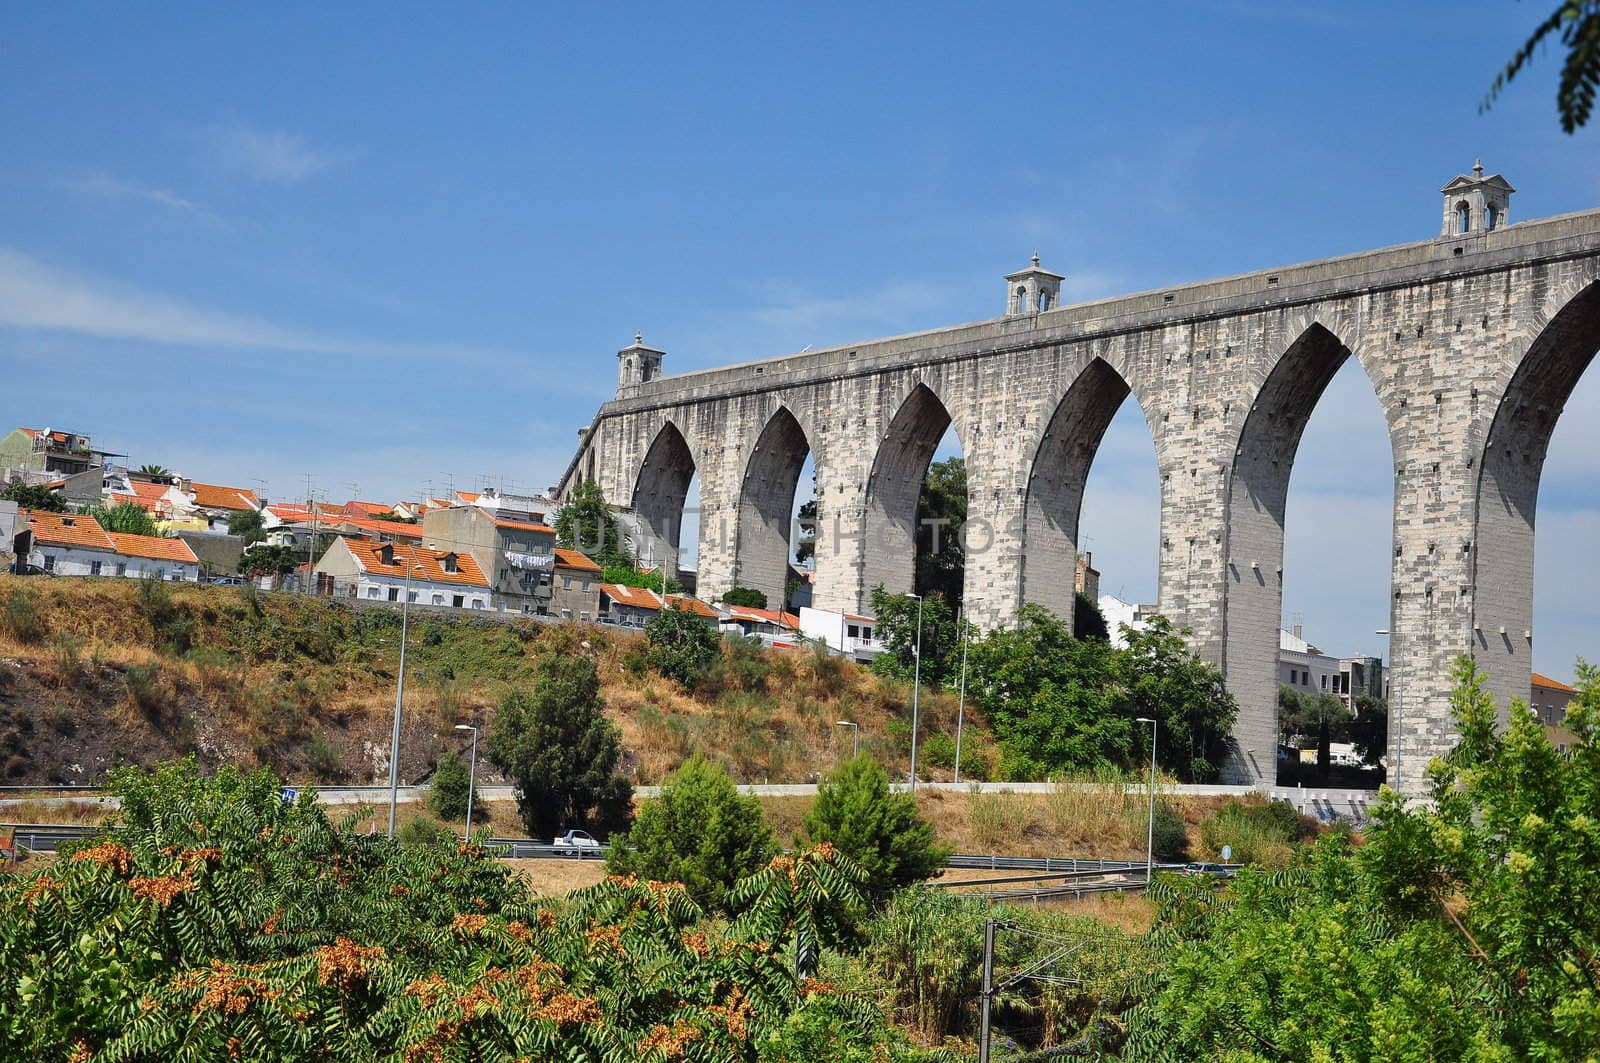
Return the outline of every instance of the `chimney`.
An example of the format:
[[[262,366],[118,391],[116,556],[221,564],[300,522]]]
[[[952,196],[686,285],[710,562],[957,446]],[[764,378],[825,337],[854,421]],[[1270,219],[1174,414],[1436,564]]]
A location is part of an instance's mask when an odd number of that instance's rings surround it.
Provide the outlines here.
[[[1295,638],[1303,640],[1303,624],[1297,622],[1293,624],[1292,632]]]

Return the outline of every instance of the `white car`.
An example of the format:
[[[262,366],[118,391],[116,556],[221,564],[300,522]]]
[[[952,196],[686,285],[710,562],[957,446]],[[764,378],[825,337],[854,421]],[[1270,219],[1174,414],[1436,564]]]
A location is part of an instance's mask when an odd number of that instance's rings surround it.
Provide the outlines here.
[[[598,857],[601,844],[586,831],[573,829],[554,839],[554,846],[573,850],[571,855],[579,859],[583,859],[587,852],[593,851]]]

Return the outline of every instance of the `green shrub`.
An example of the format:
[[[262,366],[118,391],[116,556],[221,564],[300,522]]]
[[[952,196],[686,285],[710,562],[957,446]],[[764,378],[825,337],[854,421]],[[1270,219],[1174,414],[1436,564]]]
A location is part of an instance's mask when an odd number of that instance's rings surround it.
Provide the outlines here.
[[[663,675],[675,679],[686,688],[693,689],[718,658],[720,652],[719,637],[705,621],[693,613],[675,608],[665,608],[649,621],[645,628],[646,658],[651,668]]]
[[[151,628],[154,641],[159,652],[181,655],[190,651],[197,620],[187,607],[177,602],[167,584],[156,578],[146,577],[139,581],[139,603],[141,611]]]
[[[471,782],[468,764],[461,759],[454,750],[447,750],[437,759],[428,794],[428,806],[437,815],[447,820],[461,820],[466,816]],[[477,804],[475,793],[472,800]]]
[[[746,587],[734,587],[722,596],[721,601],[725,604],[766,610],[768,602],[766,594],[758,589]]]
[[[1156,860],[1163,863],[1175,863],[1187,860],[1189,855],[1189,843],[1186,825],[1180,814],[1168,803],[1159,800],[1155,808],[1153,836],[1153,853]]]
[[[162,681],[162,671],[159,662],[142,665],[131,665],[125,670],[124,677],[129,699],[136,709],[147,716],[158,715],[166,703],[166,691]]]
[[[613,873],[683,884],[696,902],[714,910],[724,911],[727,892],[738,880],[759,870],[777,849],[757,798],[740,796],[724,769],[696,755],[666,778],[658,798],[644,801],[630,830],[614,836],[607,868]]]
[[[1287,862],[1290,844],[1315,836],[1316,827],[1283,801],[1260,802],[1235,799],[1227,803],[1201,824],[1201,841],[1209,856],[1219,859],[1225,846],[1230,849],[1232,862],[1281,864]]]
[[[400,827],[396,835],[398,841],[404,845],[442,846],[455,841],[453,832],[421,814],[416,814],[407,819]]]
[[[342,780],[345,774],[343,764],[336,748],[323,736],[313,736],[307,740],[301,749],[307,766],[317,781],[334,782]]]
[[[47,626],[42,615],[35,592],[22,588],[16,588],[7,593],[0,601],[0,629],[16,641],[31,644],[43,641],[47,633]]]

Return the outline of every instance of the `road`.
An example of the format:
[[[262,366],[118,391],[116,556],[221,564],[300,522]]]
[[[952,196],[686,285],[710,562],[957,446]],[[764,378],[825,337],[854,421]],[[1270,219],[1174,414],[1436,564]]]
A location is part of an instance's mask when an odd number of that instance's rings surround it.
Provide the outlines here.
[[[1190,796],[1241,796],[1259,792],[1270,798],[1288,801],[1303,813],[1327,820],[1344,818],[1365,821],[1378,796],[1374,790],[1283,788],[1275,787],[1260,791],[1251,787],[1202,784],[1177,784],[1160,788],[1163,794]],[[919,784],[919,789],[964,792],[1041,794],[1051,792],[1059,784],[1044,782],[998,782],[966,783],[932,782]],[[319,800],[328,805],[382,804],[387,802],[388,786],[331,786],[317,789]],[[6,787],[0,787],[0,793],[27,793],[30,801],[46,799],[101,801],[114,808],[116,799],[100,796],[97,787]],[[740,787],[741,792],[760,797],[798,797],[815,796],[816,784],[750,784]],[[515,797],[512,785],[488,784],[476,788],[480,801],[512,801]],[[427,786],[401,786],[398,795],[401,801],[423,801]],[[635,798],[658,797],[659,786],[635,786]],[[22,798],[0,797],[0,818]],[[1127,785],[1128,792],[1142,793],[1145,789],[1134,782]],[[907,790],[906,784],[895,784],[894,789]],[[1097,784],[1084,784],[1085,789],[1099,788]]]

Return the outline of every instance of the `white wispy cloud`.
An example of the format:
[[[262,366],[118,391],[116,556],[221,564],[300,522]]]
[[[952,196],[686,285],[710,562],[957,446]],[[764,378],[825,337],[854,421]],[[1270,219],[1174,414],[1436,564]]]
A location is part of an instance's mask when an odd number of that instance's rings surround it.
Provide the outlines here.
[[[260,180],[284,183],[299,182],[336,164],[341,159],[333,153],[314,147],[298,134],[280,130],[264,130],[240,124],[207,126],[199,131],[199,139],[204,153],[211,162],[227,170]]]
[[[138,184],[102,172],[71,178],[63,182],[64,187],[79,194],[110,200],[130,200],[151,203],[175,211],[191,215],[209,225],[221,228],[228,227],[222,218],[202,205],[169,189]]]
[[[260,318],[215,311],[113,282],[58,270],[14,249],[0,247],[0,327],[55,331],[100,337],[178,345],[390,358],[453,359],[510,367],[523,360],[506,352],[439,344],[398,343],[327,335],[284,326]]]

